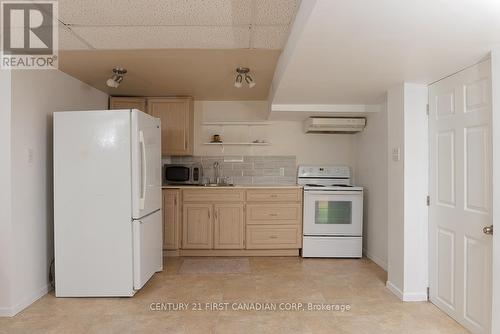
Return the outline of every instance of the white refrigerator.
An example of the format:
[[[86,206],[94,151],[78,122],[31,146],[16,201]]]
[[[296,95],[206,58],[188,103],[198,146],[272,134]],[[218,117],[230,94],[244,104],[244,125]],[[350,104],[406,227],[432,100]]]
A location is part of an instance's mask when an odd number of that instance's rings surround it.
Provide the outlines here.
[[[137,110],[119,110],[54,112],[54,227],[55,249],[55,292],[57,297],[84,297],[133,296],[152,276],[155,272],[162,271],[162,239],[161,142],[160,120]]]

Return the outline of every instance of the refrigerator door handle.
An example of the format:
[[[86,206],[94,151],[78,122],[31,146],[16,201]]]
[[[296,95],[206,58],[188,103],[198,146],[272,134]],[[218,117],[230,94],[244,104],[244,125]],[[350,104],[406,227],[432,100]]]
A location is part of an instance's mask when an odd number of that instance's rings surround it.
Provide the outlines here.
[[[141,159],[142,157],[141,166],[141,194],[139,202],[140,208],[142,210],[144,209],[145,205],[146,186],[147,178],[146,146],[145,145],[144,135],[143,131],[139,131],[139,142],[141,145]]]

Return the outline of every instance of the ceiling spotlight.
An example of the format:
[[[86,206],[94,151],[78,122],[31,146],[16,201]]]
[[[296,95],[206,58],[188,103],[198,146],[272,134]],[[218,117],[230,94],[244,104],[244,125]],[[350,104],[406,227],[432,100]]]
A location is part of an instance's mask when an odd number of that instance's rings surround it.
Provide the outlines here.
[[[236,77],[234,85],[237,88],[241,88],[242,86],[242,82],[243,78],[241,74],[238,74]]]
[[[123,80],[124,76],[127,72],[127,70],[123,68],[117,67],[115,67],[112,71],[113,71],[113,73],[112,77],[107,80],[106,83],[107,86],[113,88],[117,88]]]
[[[251,76],[248,74],[246,75],[245,76],[245,80],[246,82],[249,86],[249,88],[253,88],[256,84],[253,80]]]
[[[238,67],[236,70],[237,74],[235,80],[234,86],[237,88],[242,88],[243,78],[244,76],[246,82],[250,88],[253,88],[256,84],[253,79],[249,74],[250,70],[249,68],[243,67]]]

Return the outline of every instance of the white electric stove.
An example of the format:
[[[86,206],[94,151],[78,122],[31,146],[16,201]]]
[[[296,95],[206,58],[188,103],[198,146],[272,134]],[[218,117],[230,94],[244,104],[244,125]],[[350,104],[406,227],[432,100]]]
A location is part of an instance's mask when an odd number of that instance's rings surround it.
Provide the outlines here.
[[[327,257],[358,258],[362,257],[363,204],[363,188],[351,185],[351,171],[349,167],[343,166],[300,166],[298,172],[298,184],[304,186],[303,238],[302,257]]]

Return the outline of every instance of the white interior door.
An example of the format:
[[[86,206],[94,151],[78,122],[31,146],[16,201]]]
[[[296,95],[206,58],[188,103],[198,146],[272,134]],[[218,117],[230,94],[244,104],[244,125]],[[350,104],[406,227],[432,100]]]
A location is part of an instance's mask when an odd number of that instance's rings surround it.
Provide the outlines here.
[[[492,253],[492,236],[483,232],[484,228],[492,225],[491,210],[492,191],[491,186],[492,149],[491,132],[491,64],[488,60],[442,80],[429,87],[430,192],[431,202],[429,213],[430,267],[430,301],[436,305],[474,333],[491,333]]]

